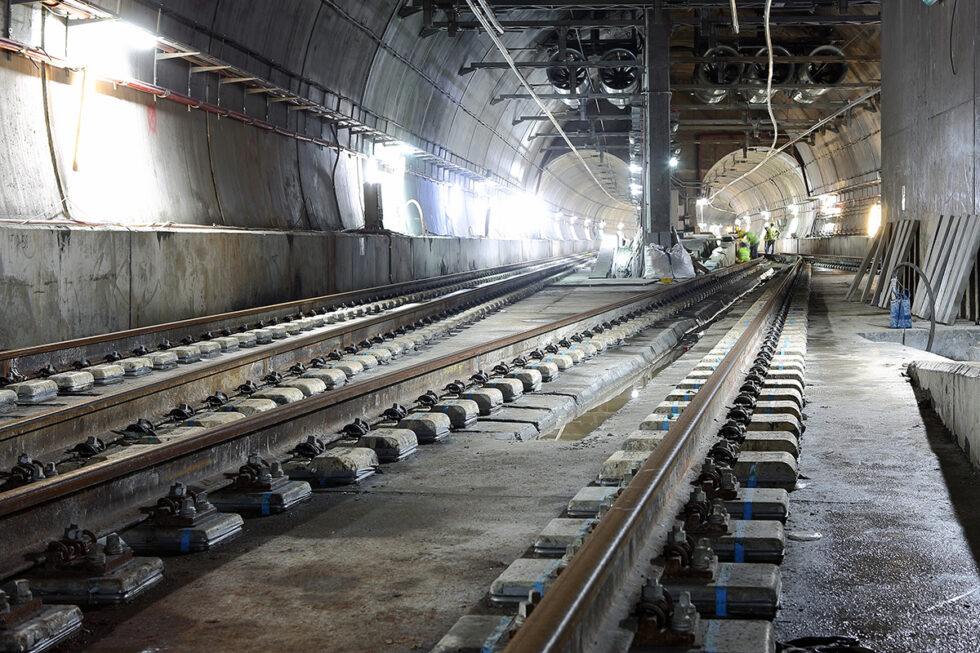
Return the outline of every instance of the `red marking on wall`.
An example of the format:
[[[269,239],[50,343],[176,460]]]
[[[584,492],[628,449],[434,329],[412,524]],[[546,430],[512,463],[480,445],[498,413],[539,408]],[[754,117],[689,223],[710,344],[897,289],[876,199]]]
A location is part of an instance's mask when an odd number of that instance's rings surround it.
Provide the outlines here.
[[[157,113],[155,105],[151,104],[147,106],[147,115],[148,129],[151,134],[156,134],[157,130]]]

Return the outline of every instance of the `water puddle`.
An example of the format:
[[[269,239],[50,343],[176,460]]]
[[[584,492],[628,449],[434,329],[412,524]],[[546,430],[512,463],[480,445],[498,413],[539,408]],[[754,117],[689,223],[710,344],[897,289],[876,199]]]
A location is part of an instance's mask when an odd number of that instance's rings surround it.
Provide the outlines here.
[[[872,649],[863,646],[858,639],[846,636],[832,636],[828,637],[805,637],[778,644],[776,649],[781,653],[875,653]]]
[[[822,534],[816,531],[800,530],[790,530],[786,532],[786,538],[795,541],[805,542],[816,541],[822,538]]]
[[[664,369],[673,363],[697,342],[697,337],[686,337],[662,359],[653,366],[643,370],[631,377],[611,391],[611,396],[602,403],[540,438],[542,440],[578,441],[591,434],[632,399],[639,395],[640,391]]]

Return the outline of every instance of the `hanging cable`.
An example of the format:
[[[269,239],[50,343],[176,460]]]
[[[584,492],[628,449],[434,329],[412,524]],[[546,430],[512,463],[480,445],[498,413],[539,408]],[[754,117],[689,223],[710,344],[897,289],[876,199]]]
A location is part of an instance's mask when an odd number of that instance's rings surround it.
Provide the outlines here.
[[[771,36],[771,25],[770,16],[772,0],[766,0],[764,12],[764,30],[768,62],[766,94],[766,102],[767,110],[773,129],[773,141],[771,145],[769,154],[750,170],[734,180],[708,197],[708,205],[711,206],[714,199],[717,195],[762,167],[776,152],[775,148],[778,141],[778,124],[775,118],[772,106],[772,86],[774,59]],[[732,0],[732,9],[735,10],[735,2]]]
[[[601,191],[620,206],[627,206],[632,210],[634,205],[614,197],[597,178],[588,164],[562,128],[554,115],[547,107],[518,68],[509,51],[500,39],[491,21],[496,19],[492,11],[488,9],[486,17],[477,4],[486,4],[478,0],[466,0],[468,6],[507,63],[522,85],[549,120],[568,147],[581,163],[589,175]]]
[[[505,33],[503,28],[497,19],[491,7],[487,4],[487,0],[477,0],[486,17],[501,36]]]
[[[764,19],[765,29],[764,30],[768,59],[767,86],[766,99],[767,110],[773,127],[773,140],[770,150],[774,150],[778,141],[778,124],[774,115],[772,104],[772,83],[774,71],[774,55],[771,36],[771,27],[770,16],[772,0],[766,0],[764,15]]]

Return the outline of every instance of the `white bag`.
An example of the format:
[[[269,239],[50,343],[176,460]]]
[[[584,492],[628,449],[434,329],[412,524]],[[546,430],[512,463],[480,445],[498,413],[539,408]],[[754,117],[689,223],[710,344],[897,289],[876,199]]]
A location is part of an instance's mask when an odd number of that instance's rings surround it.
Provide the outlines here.
[[[669,251],[671,266],[673,273],[673,278],[678,279],[688,279],[696,276],[691,255],[680,243],[676,243]]]
[[[644,257],[644,278],[650,279],[655,278],[685,279],[695,277],[695,272],[691,256],[679,242],[668,250],[656,245],[649,245],[645,248]]]
[[[669,278],[673,278],[669,258],[666,251],[661,247],[652,243],[644,248],[644,270],[643,277],[647,279]]]

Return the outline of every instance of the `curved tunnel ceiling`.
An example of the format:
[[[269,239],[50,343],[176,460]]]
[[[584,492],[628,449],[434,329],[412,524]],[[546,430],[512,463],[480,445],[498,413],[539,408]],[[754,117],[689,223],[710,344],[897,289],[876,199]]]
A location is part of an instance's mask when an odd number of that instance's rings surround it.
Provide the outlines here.
[[[514,122],[520,116],[541,114],[533,100],[492,101],[497,95],[524,92],[517,79],[509,70],[478,70],[462,76],[459,69],[475,61],[501,61],[501,57],[487,35],[465,30],[451,37],[442,32],[420,37],[423,28],[422,13],[400,16],[401,3],[388,0],[288,0],[272,3],[265,0],[175,0],[165,3],[166,12],[156,15],[161,4],[150,0],[123,0],[119,13],[150,29],[198,47],[275,82],[281,74],[240,51],[251,50],[279,64],[282,68],[333,91],[375,115],[388,134],[423,149],[443,148],[471,169],[487,171],[501,180],[529,189],[539,184],[566,187],[560,194],[565,210],[589,214],[597,202],[612,210],[618,208],[587,175],[573,183],[561,178],[546,180],[553,172],[544,165],[549,156],[545,139],[532,139],[542,122]],[[506,33],[502,39],[518,60],[540,59],[539,41],[554,30],[541,29]],[[547,85],[546,71],[537,68],[526,75],[533,85]],[[558,100],[547,101],[550,110],[559,114],[567,107]],[[526,11],[518,15],[533,17],[543,12]]]
[[[757,130],[762,133],[757,145],[746,150],[737,144],[720,151],[716,161],[701,162],[708,168],[701,178],[702,193],[707,196],[715,195],[714,201],[701,209],[701,222],[730,225],[735,217],[767,211],[786,215],[790,206],[802,204],[819,196],[879,182],[881,166],[881,118],[879,97],[874,97],[808,137],[797,142],[722,192],[718,191],[740,176],[748,172],[765,157],[771,138],[768,114],[761,110],[751,115],[759,120]],[[835,42],[849,57],[869,59],[850,63],[845,82],[855,84],[880,80],[882,66],[874,59],[881,53],[879,28],[842,25],[834,29]],[[772,102],[792,107],[775,111],[781,133],[795,137],[806,130],[802,125],[815,124],[821,117],[821,112],[790,101],[786,93],[777,93]],[[860,91],[830,90],[818,99],[818,103],[830,106],[843,106]]]
[[[711,203],[703,208],[702,219],[706,222],[716,224],[731,224],[735,217],[771,209],[777,209],[801,202],[807,198],[808,194],[801,167],[793,157],[784,152],[769,156],[768,148],[751,148],[745,153],[740,149],[717,161],[705,176],[704,185]]]
[[[603,221],[613,228],[621,222],[624,226],[624,234],[630,237],[637,227],[638,208],[629,199],[629,173],[628,164],[618,157],[606,154],[602,155],[596,150],[579,150],[594,176],[601,181],[606,189],[618,201],[615,205],[604,193],[593,201],[581,203],[578,215],[597,223]],[[546,201],[559,206],[567,206],[578,199],[569,192],[569,186],[576,188],[587,188],[595,182],[573,153],[565,153],[549,162],[546,167],[548,174],[542,175],[538,193]]]
[[[498,180],[545,192],[567,211],[584,215],[622,211],[624,207],[606,197],[580,165],[577,174],[549,138],[533,138],[547,123],[520,119],[541,114],[533,100],[494,101],[499,95],[523,92],[517,78],[507,69],[483,69],[461,75],[460,69],[473,62],[500,61],[501,57],[485,34],[464,30],[450,37],[445,31],[423,35],[423,13],[402,14],[404,3],[387,0],[285,0],[273,3],[262,0],[122,0],[114,10],[147,28],[191,45],[271,81],[292,87],[295,92],[315,97],[325,87],[388,134]],[[805,165],[807,192],[811,194],[859,179],[872,180],[880,167],[879,114],[862,110],[843,125],[795,147]],[[877,27],[840,25],[832,28],[779,30],[787,38],[831,39],[849,54],[878,54]],[[508,31],[502,38],[518,60],[539,60],[547,55],[541,44],[555,36],[553,28]],[[682,113],[680,139],[683,150],[677,176],[690,183],[698,181],[690,163],[695,148]],[[871,61],[852,65],[849,81],[878,80],[881,66]],[[817,120],[821,113],[801,106],[781,113],[780,120]],[[672,41],[675,50],[692,39],[690,28],[678,28]],[[508,17],[555,17],[556,11],[509,11]],[[544,69],[527,70],[530,83],[547,89]],[[678,65],[671,83],[690,82],[690,71]],[[765,194],[737,199],[738,205],[751,206],[770,198]],[[547,101],[552,112],[570,114],[559,100]],[[848,95],[834,90],[825,97],[842,102]],[[341,128],[335,131],[338,141],[354,139]],[[682,93],[675,92],[673,103],[690,102]],[[603,113],[620,111],[603,102]],[[301,116],[289,116],[298,125]]]

